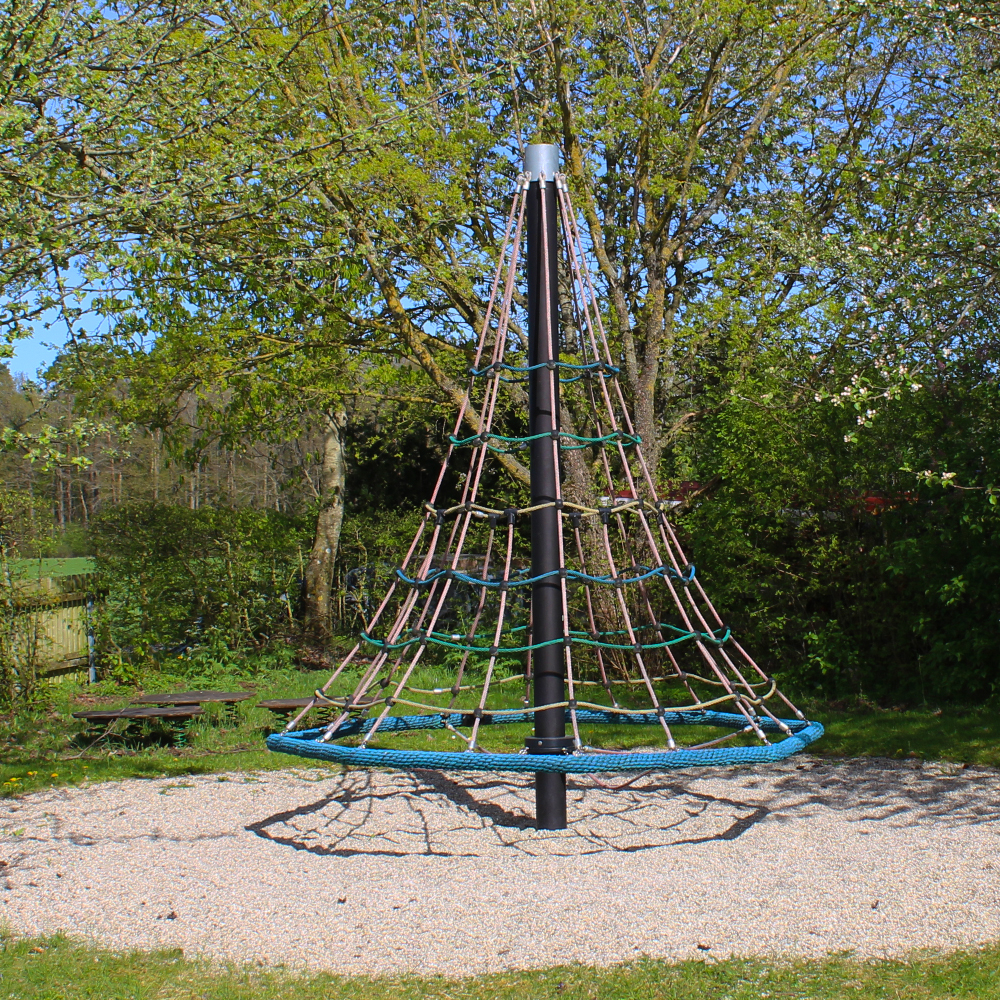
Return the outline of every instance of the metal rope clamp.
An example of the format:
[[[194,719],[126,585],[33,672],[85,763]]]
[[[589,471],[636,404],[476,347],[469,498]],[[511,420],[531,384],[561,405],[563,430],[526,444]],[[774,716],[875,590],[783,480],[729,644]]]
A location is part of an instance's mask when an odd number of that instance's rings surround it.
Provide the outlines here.
[[[560,755],[571,754],[575,748],[575,742],[573,737],[537,737],[533,736],[525,738],[525,747],[528,754],[537,755]]]

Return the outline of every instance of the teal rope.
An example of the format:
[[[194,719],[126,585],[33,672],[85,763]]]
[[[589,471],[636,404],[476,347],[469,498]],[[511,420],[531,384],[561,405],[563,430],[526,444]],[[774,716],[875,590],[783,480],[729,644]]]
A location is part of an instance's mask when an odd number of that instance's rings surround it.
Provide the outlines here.
[[[526,375],[531,372],[542,368],[561,369],[579,371],[580,374],[570,378],[559,378],[559,382],[565,384],[574,383],[590,375],[596,374],[605,379],[616,376],[621,371],[617,367],[601,362],[579,365],[563,362],[544,362],[531,366],[514,366],[503,363],[495,363],[478,370],[473,367],[469,369],[469,374],[474,377],[490,376],[496,372],[505,371]],[[527,382],[527,378],[519,378],[511,379],[496,375],[499,380],[508,383],[520,383]]]
[[[514,448],[501,448],[489,443],[491,441],[499,441],[509,445],[516,445],[521,448],[536,440],[553,436],[553,432],[544,432],[539,434],[520,437],[507,436],[490,433],[483,433],[460,439],[453,435],[449,435],[448,441],[455,447],[471,446],[476,448],[484,444],[489,450],[499,453],[510,453]],[[605,444],[611,441],[619,441],[625,447],[641,444],[641,436],[617,431],[598,437],[589,437],[562,432],[557,432],[561,450],[581,450],[591,445]],[[564,439],[578,442],[577,444],[569,445],[561,444]]]
[[[700,641],[717,646],[723,646],[731,637],[731,630],[727,627],[721,636],[696,631],[682,632],[675,638],[656,643],[616,644],[589,638],[582,638],[576,633],[543,642],[517,646],[477,646],[454,641],[452,635],[433,631],[420,633],[396,643],[377,639],[362,631],[360,638],[380,651],[396,651],[417,643],[436,645],[461,651],[484,654],[489,656],[514,654],[538,650],[547,646],[560,645],[572,646],[577,645],[596,647],[604,649],[637,652],[666,648],[690,640]]]
[[[400,569],[395,570],[399,579],[410,586],[417,588],[427,586],[441,579],[450,579],[480,587],[495,589],[506,589],[529,586],[544,579],[563,576],[568,580],[615,586],[623,586],[643,582],[651,578],[669,576],[689,584],[694,578],[694,568],[692,564],[684,574],[680,574],[671,567],[663,566],[653,568],[642,574],[632,577],[595,576],[574,570],[564,569],[556,569],[533,577],[516,580],[485,580],[481,577],[474,577],[454,569],[438,569],[423,578],[410,578]]]
[[[652,629],[668,629],[679,634],[690,635],[688,631],[669,623],[660,622],[633,626],[633,632]],[[621,635],[629,634],[625,628],[617,630],[599,630],[595,632],[589,632],[585,630],[568,630],[571,636],[587,637]],[[525,631],[529,628],[526,624],[507,629],[507,634]]]

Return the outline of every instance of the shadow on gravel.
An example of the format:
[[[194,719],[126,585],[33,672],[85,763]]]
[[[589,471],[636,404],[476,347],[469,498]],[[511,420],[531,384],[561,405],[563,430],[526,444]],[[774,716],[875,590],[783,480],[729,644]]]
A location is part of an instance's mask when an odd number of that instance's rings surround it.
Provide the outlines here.
[[[515,812],[491,799],[492,793],[499,792],[508,798],[511,791],[510,783],[501,778],[481,779],[473,783],[466,783],[450,778],[443,772],[421,770],[412,772],[415,777],[446,797],[457,806],[468,810],[479,818],[492,821],[493,825],[520,830],[534,829],[534,819],[525,811],[530,804],[526,795],[518,795],[518,799],[523,801],[524,810]]]
[[[568,784],[570,827],[565,831],[536,831],[533,824],[534,790],[530,778],[453,777],[436,772],[370,773],[349,772],[336,779],[336,790],[312,802],[262,818],[246,827],[249,832],[284,847],[330,857],[374,856],[487,857],[518,853],[530,856],[579,856],[606,853],[631,853],[675,846],[734,840],[765,819],[770,811],[758,803],[688,789],[678,782],[651,782],[649,787],[615,793],[571,780]]]
[[[466,853],[433,849],[429,837],[424,840],[425,849],[418,852],[399,848],[381,847],[371,843],[371,828],[376,819],[378,803],[399,799],[400,792],[394,788],[376,789],[370,775],[355,774],[347,777],[362,778],[361,782],[341,781],[336,791],[309,804],[274,814],[244,827],[247,831],[276,844],[317,855],[345,858],[361,855],[403,857],[416,853],[426,856],[445,857],[474,856]],[[349,846],[347,842],[356,837],[365,846]],[[300,820],[313,817],[315,821],[311,824]],[[331,816],[324,815],[328,808]]]
[[[772,823],[805,823],[831,813],[847,825],[882,823],[898,828],[973,825],[1000,821],[1000,776],[995,772],[866,759],[839,763],[810,759],[776,768],[703,771],[646,777],[618,790],[593,784],[586,776],[573,776],[568,783],[569,830],[537,831],[533,828],[534,790],[530,776],[452,775],[429,771],[387,773],[350,771],[334,779],[335,789],[316,801],[262,818],[245,829],[277,845],[322,856],[503,857],[513,852],[531,857],[588,855],[670,849],[684,845],[724,845]]]
[[[898,827],[929,825],[958,827],[1000,821],[1000,774],[992,769],[894,761],[885,759],[864,758],[835,763],[820,761],[797,765],[793,771],[776,774],[769,784],[779,802],[794,801],[803,809],[817,808],[852,814],[850,820],[868,824],[886,822]]]
[[[770,813],[769,809],[762,807],[753,811],[749,816],[737,820],[726,830],[714,836],[674,841],[674,845],[706,843],[712,841],[730,841],[736,839],[756,824],[764,820]]]

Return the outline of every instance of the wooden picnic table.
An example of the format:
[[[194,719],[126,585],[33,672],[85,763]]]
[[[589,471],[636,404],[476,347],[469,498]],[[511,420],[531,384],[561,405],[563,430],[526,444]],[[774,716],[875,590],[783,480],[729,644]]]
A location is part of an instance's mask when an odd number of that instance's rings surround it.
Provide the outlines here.
[[[311,697],[304,697],[302,698],[268,699],[258,702],[258,707],[267,709],[278,712],[286,712],[303,708],[315,700]]]
[[[317,698],[310,696],[308,697],[263,700],[258,703],[258,707],[279,711],[283,711],[305,707],[315,700],[315,707],[342,708],[348,699],[344,696],[338,696],[331,698]],[[383,702],[382,698],[369,697],[360,699],[356,707],[367,708]]]
[[[249,699],[254,695],[250,692],[242,691],[236,692],[208,691],[169,692],[145,695],[132,700],[131,704],[175,705],[179,706],[198,705],[209,703],[220,703],[231,705]]]
[[[270,699],[259,701],[257,707],[269,710],[277,715],[283,723],[287,722],[293,713],[299,712],[313,701],[312,697],[298,698]],[[316,707],[322,707],[318,703]]]
[[[173,740],[176,745],[183,746],[187,741],[187,724],[194,718],[203,714],[204,710],[198,705],[185,704],[169,706],[89,710],[73,713],[74,718],[85,720],[90,725],[102,723],[109,728],[116,720],[124,719],[128,722],[158,719],[185,724],[178,728],[173,727]]]

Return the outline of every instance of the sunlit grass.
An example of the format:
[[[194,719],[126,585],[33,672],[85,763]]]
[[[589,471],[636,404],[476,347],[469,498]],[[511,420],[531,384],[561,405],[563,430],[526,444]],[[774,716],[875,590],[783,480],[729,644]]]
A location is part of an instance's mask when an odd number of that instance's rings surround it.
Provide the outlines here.
[[[66,677],[51,685],[46,708],[0,728],[0,795],[17,795],[39,789],[134,777],[153,778],[243,770],[271,770],[289,766],[316,767],[307,759],[269,752],[263,742],[268,733],[281,730],[281,719],[256,705],[258,699],[308,696],[328,679],[328,672],[273,668],[265,664],[260,669],[229,673],[222,667],[203,678],[165,673],[151,675],[145,690],[152,691],[205,687],[252,690],[255,696],[228,713],[219,706],[209,706],[204,716],[189,727],[186,746],[170,746],[170,729],[153,723],[121,733],[119,724],[110,730],[88,729],[70,713],[87,708],[126,706],[138,691],[105,682],[91,687]],[[827,734],[808,751],[825,756],[915,758],[1000,767],[1000,716],[989,707],[948,707],[890,711],[861,706],[848,710],[817,704],[803,705],[807,715],[824,723]],[[585,745],[620,751],[664,744],[659,726],[583,724],[580,732]],[[465,740],[445,729],[396,734],[380,732],[369,742],[372,747],[453,752],[465,750]],[[479,746],[488,752],[517,753],[532,730],[530,724],[497,722],[480,727]],[[449,686],[454,675],[441,664],[427,664],[410,677],[411,687],[430,689]],[[493,687],[489,707],[519,709],[525,692],[522,680]],[[681,745],[694,745],[726,734],[724,729],[675,726],[672,733]],[[363,665],[340,678],[328,692],[334,697],[352,692]],[[457,696],[454,709],[468,713],[477,705],[479,690],[474,688]],[[451,695],[410,694],[406,697],[446,708]],[[642,692],[618,693],[623,705],[642,706]],[[329,718],[329,711],[314,711],[307,724],[317,726]],[[723,745],[754,745],[753,737],[735,737]],[[603,701],[601,688],[587,688],[586,700]],[[413,706],[395,705],[393,714],[414,714]],[[482,674],[473,669],[466,679],[475,684]],[[505,677],[516,672],[517,664],[507,664]],[[469,726],[459,730],[469,736]]]
[[[1000,997],[1000,947],[968,953],[916,956],[907,961],[857,961],[845,956],[821,961],[713,960],[672,963],[647,959],[603,969],[567,965],[538,971],[515,971],[457,980],[435,977],[349,978],[325,974],[303,975],[257,967],[217,966],[185,959],[181,950],[120,954],[94,949],[58,936],[44,939],[6,939],[0,951],[0,997],[34,1000],[130,1000],[141,998],[175,998],[213,1000],[365,1000],[376,997],[394,1000],[622,1000],[835,1000],[848,997],[858,1000],[925,1000],[971,998],[989,1000]]]
[[[12,576],[16,579],[32,579],[50,577],[58,577],[90,573],[95,570],[95,562],[93,558],[84,556],[59,558],[55,557],[36,559],[15,559],[10,562]]]
[[[312,762],[270,753],[263,742],[267,734],[281,728],[276,715],[255,705],[258,699],[308,696],[329,676],[327,671],[267,671],[253,678],[215,675],[210,686],[228,690],[253,690],[255,697],[228,712],[220,705],[207,706],[205,715],[187,727],[187,746],[171,746],[171,726],[154,722],[124,729],[120,721],[108,729],[89,726],[71,716],[75,710],[125,707],[139,692],[132,688],[119,688],[107,681],[91,687],[66,677],[48,687],[49,700],[45,709],[7,722],[0,731],[3,738],[0,768],[0,795],[15,795],[39,789],[129,778],[155,778],[238,770],[272,770],[294,765],[312,768]],[[148,684],[147,691],[180,690],[208,685],[168,675]]]
[[[836,710],[819,704],[803,706],[824,724],[825,736],[810,748],[810,752],[847,757],[865,756],[949,761],[1000,768],[1000,715],[994,705],[914,709],[901,711],[861,707],[849,710]]]

